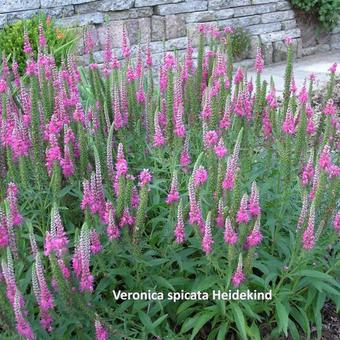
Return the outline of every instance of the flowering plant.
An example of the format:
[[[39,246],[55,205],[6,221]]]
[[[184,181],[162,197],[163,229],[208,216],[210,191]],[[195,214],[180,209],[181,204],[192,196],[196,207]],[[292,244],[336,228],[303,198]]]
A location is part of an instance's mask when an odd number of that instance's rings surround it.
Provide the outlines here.
[[[338,210],[340,175],[337,138],[339,119],[332,98],[337,64],[332,65],[323,110],[318,116],[311,105],[314,77],[300,89],[296,89],[293,73],[291,39],[286,39],[288,54],[285,87],[282,100],[278,98],[274,83],[268,84],[261,79],[264,64],[260,48],[257,55],[255,85],[241,68],[234,70],[230,43],[233,30],[227,27],[223,33],[202,24],[196,64],[190,41],[182,59],[166,52],[159,68],[159,81],[155,81],[154,59],[148,45],[144,57],[140,46],[133,61],[127,33],[123,30],[121,60],[112,51],[111,32],[107,32],[102,67],[95,62],[91,34],[86,34],[85,49],[90,61],[89,67],[79,68],[73,55],[57,69],[53,55],[48,53],[43,26],[39,31],[39,54],[34,59],[28,35],[24,37],[24,50],[27,56],[25,72],[28,82],[24,83],[15,69],[3,61],[0,82],[1,111],[0,140],[1,187],[0,232],[1,269],[0,282],[0,327],[9,337],[16,333],[26,339],[43,338],[89,338],[90,334],[98,339],[133,339],[150,337],[224,339],[232,336],[259,339],[266,335],[277,338],[283,334],[299,339],[303,332],[309,339],[315,326],[318,338],[322,331],[322,306],[330,299],[338,309],[340,304],[338,283],[340,214]],[[271,301],[227,301],[222,299],[156,300],[116,300],[112,291],[139,292],[192,292],[236,291],[272,291]]]

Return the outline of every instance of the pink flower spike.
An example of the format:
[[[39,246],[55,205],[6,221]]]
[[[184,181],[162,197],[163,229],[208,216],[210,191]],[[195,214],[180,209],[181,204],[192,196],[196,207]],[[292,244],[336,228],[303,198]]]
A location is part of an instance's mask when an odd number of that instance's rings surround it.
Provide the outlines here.
[[[304,232],[302,238],[302,247],[306,250],[311,250],[314,248],[315,242],[314,228],[315,218],[315,208],[314,204],[311,205],[308,223],[307,227]]]
[[[243,267],[242,260],[242,254],[240,254],[239,257],[237,268],[232,277],[232,283],[236,288],[240,286],[245,280],[245,275],[242,268]]]
[[[284,39],[284,43],[288,46],[290,46],[292,43],[292,38],[290,37],[285,37]]]
[[[248,206],[250,214],[254,217],[256,217],[260,215],[261,211],[259,200],[259,193],[256,184],[255,180],[252,184],[251,191],[251,193]]]
[[[183,215],[182,207],[182,203],[181,199],[178,206],[177,215],[177,223],[174,232],[175,239],[176,243],[180,244],[184,242],[185,238],[185,233]]]
[[[201,245],[202,245],[202,250],[207,254],[211,253],[212,251],[212,246],[214,242],[212,238],[211,231],[211,212],[209,212],[205,223],[204,234]]]
[[[11,181],[8,185],[7,190],[7,197],[6,197],[9,204],[9,208],[11,217],[11,221],[13,226],[17,226],[21,224],[23,220],[23,218],[19,211],[17,202],[18,198],[17,199],[18,190],[16,185],[12,182]]]
[[[296,131],[295,126],[295,122],[293,114],[289,108],[286,114],[286,117],[283,123],[282,128],[283,132],[287,134],[291,135],[295,134]]]
[[[162,146],[165,145],[166,141],[159,123],[159,117],[160,113],[157,111],[156,110],[154,117],[154,128],[153,145],[156,149],[157,148]]]
[[[29,37],[27,31],[25,31],[24,34],[24,47],[23,49],[25,54],[27,55],[31,54],[33,50],[32,49],[29,39]]]
[[[100,322],[99,320],[95,320],[95,326],[96,340],[107,340],[109,335],[107,331],[104,327]]]
[[[339,232],[340,232],[340,211],[338,211],[335,215],[333,221],[333,228]]]
[[[46,46],[46,39],[44,33],[44,31],[42,23],[40,21],[39,26],[39,46],[43,48],[44,47]]]
[[[251,232],[247,237],[245,246],[246,248],[247,249],[255,247],[260,244],[263,238],[263,237],[260,230],[260,216],[258,216],[253,229]]]
[[[92,254],[96,254],[100,252],[101,252],[102,248],[102,245],[101,245],[99,236],[97,232],[93,229],[90,234],[90,238],[91,246],[90,246]]]
[[[259,46],[257,49],[257,53],[256,57],[255,66],[257,73],[262,73],[264,68],[264,61],[262,56],[261,49]]]
[[[217,145],[214,146],[214,151],[217,158],[222,158],[226,156],[228,152],[228,151],[224,144],[223,138],[221,137]]]
[[[195,188],[196,187],[198,187],[206,182],[208,178],[208,173],[206,169],[202,166],[200,166],[194,171],[193,175]]]
[[[224,239],[226,243],[230,245],[234,245],[237,243],[238,237],[237,233],[236,233],[232,227],[231,222],[229,217],[227,217],[225,223]]]
[[[323,149],[320,155],[319,162],[319,164],[320,168],[325,169],[325,170],[329,168],[332,163],[331,161],[330,146],[327,144],[326,144]]]
[[[329,115],[332,116],[336,114],[336,108],[334,104],[334,102],[332,98],[330,98],[327,102],[323,112],[324,112],[325,115]]]
[[[151,182],[152,178],[152,176],[149,169],[144,169],[142,170],[139,176],[139,183],[142,187]]]
[[[34,340],[35,336],[33,332],[29,323],[24,317],[20,300],[22,300],[22,296],[20,292],[16,289],[15,298],[13,307],[16,321],[16,325],[18,333],[27,340]]]
[[[243,223],[247,224],[249,221],[249,217],[247,208],[248,204],[248,195],[245,193],[242,198],[240,203],[240,207],[237,213],[236,221],[240,224]]]
[[[174,171],[171,183],[170,191],[169,192],[166,200],[166,204],[170,205],[173,203],[178,201],[180,197],[178,190],[178,178],[177,171]]]
[[[329,69],[329,72],[333,74],[335,74],[337,69],[337,63],[333,63]]]
[[[122,54],[125,59],[128,59],[130,57],[131,53],[129,41],[126,30],[125,26],[123,27],[122,36]]]
[[[115,222],[114,217],[114,213],[113,208],[110,208],[109,213],[109,218],[107,230],[107,234],[109,238],[110,242],[111,241],[114,239],[118,239],[120,236],[120,231]]]
[[[299,94],[299,100],[301,104],[305,105],[307,103],[308,99],[308,93],[306,89],[306,86],[304,85],[301,90]]]
[[[238,67],[238,68],[235,75],[234,80],[234,84],[236,85],[240,83],[244,78],[244,74],[241,68],[242,67]]]
[[[214,147],[217,144],[218,140],[218,135],[216,131],[214,130],[209,130],[211,131],[207,131],[204,135],[204,142],[207,147],[210,148]]]

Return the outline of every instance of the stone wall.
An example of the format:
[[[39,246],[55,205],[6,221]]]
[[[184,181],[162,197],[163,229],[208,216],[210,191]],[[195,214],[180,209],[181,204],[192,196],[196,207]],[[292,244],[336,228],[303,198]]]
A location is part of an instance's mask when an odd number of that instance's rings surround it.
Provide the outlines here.
[[[261,43],[264,53],[266,63],[281,61],[285,58],[285,49],[283,45],[283,39],[287,36],[292,37],[295,45],[297,57],[303,54],[300,28],[298,27],[294,12],[289,2],[285,0],[95,0],[1,0],[0,9],[0,27],[16,20],[30,17],[41,11],[58,19],[58,24],[65,26],[72,27],[82,35],[84,27],[89,27],[97,43],[95,57],[100,64],[102,56],[101,51],[105,34],[104,21],[109,25],[113,35],[114,46],[119,56],[123,24],[127,28],[131,45],[135,45],[140,41],[142,45],[149,41],[154,54],[161,56],[163,51],[177,50],[181,52],[187,45],[187,33],[194,45],[197,44],[197,29],[199,24],[204,22],[216,25],[220,27],[229,26],[244,28],[250,34],[250,48],[245,58],[254,59],[257,45]],[[340,35],[340,30],[335,30],[328,48],[339,47]],[[82,56],[82,42],[79,43],[78,53]]]

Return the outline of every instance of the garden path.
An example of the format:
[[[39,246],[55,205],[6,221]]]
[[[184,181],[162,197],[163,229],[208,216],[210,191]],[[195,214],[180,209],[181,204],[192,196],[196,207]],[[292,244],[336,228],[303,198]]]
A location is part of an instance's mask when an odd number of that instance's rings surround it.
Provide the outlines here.
[[[294,75],[296,83],[298,88],[302,86],[305,78],[308,78],[311,73],[315,74],[318,86],[324,83],[329,79],[328,72],[329,67],[334,63],[338,64],[337,74],[340,75],[340,50],[336,51],[329,52],[301,58],[294,61]],[[284,72],[286,65],[285,63],[277,63],[279,64],[265,65],[265,69],[261,78],[270,81],[270,75],[272,75],[274,80],[276,89],[278,93],[283,92],[284,84]],[[253,80],[256,79],[256,74],[254,69],[249,69],[247,73],[248,75],[248,79],[253,78]]]

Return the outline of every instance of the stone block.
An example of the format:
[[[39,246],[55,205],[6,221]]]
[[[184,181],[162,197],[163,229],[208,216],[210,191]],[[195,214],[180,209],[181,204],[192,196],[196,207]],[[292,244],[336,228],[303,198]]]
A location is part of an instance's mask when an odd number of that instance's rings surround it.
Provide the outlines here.
[[[272,43],[264,43],[266,44],[262,44],[262,50],[264,62],[265,64],[269,64],[272,63],[273,59],[273,47]]]
[[[252,0],[252,4],[254,5],[261,4],[273,3],[277,3],[277,0]]]
[[[252,35],[257,35],[262,34],[266,37],[265,33],[269,33],[282,30],[281,29],[281,23],[279,22],[275,22],[277,23],[260,24],[247,27],[247,31]],[[273,40],[263,41],[261,38],[262,42],[264,42],[275,41]],[[276,39],[279,40],[281,39]]]
[[[269,32],[265,34],[261,34],[260,36],[261,40],[262,43],[266,43],[278,41],[282,41],[283,40],[287,37],[295,38],[299,38],[301,35],[300,29],[296,28],[296,29],[287,30],[285,31]]]
[[[68,5],[81,4],[93,1],[94,0],[41,0],[41,8],[48,8],[64,6]]]
[[[64,18],[57,20],[57,24],[61,26],[67,27],[84,26],[90,24],[102,24],[104,21],[104,17],[102,13],[96,12],[95,13],[91,13],[74,16],[72,17]]]
[[[315,46],[311,47],[303,48],[302,52],[302,56],[308,56],[312,55],[316,53],[316,47]]]
[[[275,11],[276,7],[277,6],[273,3],[269,3],[271,4],[261,5],[254,5],[250,6],[238,7],[234,9],[234,15],[235,17],[248,16],[259,14],[267,13]]]
[[[290,5],[289,1],[278,1],[276,4],[276,6],[277,10],[281,11],[282,10],[287,10],[291,9],[291,5]]]
[[[147,18],[142,18],[138,19],[139,28],[140,34],[140,43],[146,43],[150,41],[151,41],[151,18],[149,18],[145,17]]]
[[[74,7],[73,5],[69,5],[67,6],[66,6],[50,8],[43,10],[46,14],[52,17],[57,19],[67,17],[74,15],[75,11],[74,12]]]
[[[297,58],[300,58],[302,55],[302,39],[300,38],[298,38],[293,40],[293,45],[295,49],[295,54]]]
[[[190,12],[203,11],[207,10],[207,6],[208,6],[207,0],[191,0],[187,2],[182,2],[177,4],[173,4],[159,5],[155,6],[155,13],[159,15],[167,15],[183,13]]]
[[[331,36],[330,43],[332,45],[338,43],[340,43],[340,34],[334,34]]]
[[[244,17],[240,17],[231,19],[223,20],[218,21],[218,26],[221,28],[228,26],[233,27],[241,27],[243,28],[248,27],[252,25],[256,25],[260,23],[261,19],[260,15],[254,15],[256,16]]]
[[[273,55],[273,62],[277,62],[284,61],[287,59],[287,47],[283,41],[278,41],[273,43],[273,50],[274,48]],[[303,52],[302,49],[302,43],[300,38],[296,39],[293,39],[292,43],[294,54],[296,58],[300,58],[301,57]]]
[[[331,48],[329,44],[322,44],[317,46],[317,51],[321,53],[328,52]]]
[[[231,8],[236,7],[243,6],[247,6],[251,5],[251,0],[209,0],[209,9]]]
[[[0,13],[5,13],[17,11],[26,10],[38,9],[40,6],[40,0],[1,0],[0,9]]]
[[[197,47],[199,42],[199,33],[198,28],[199,24],[197,23],[191,23],[187,24],[187,35],[189,40],[190,40],[193,47]]]
[[[199,12],[195,13],[191,13],[186,15],[186,22],[188,23],[201,22],[206,22],[218,20],[223,20],[228,19],[233,17],[234,11],[233,9],[223,9],[216,11],[212,10]]]
[[[332,49],[340,49],[340,42],[336,43],[334,43],[330,45]]]
[[[184,1],[185,0],[136,0],[134,6],[135,7],[153,6],[159,5],[170,4],[176,3]]]
[[[113,48],[121,48],[122,38],[123,29],[124,21],[110,21],[104,26],[100,26],[97,30],[99,43],[101,47],[105,46],[105,42],[107,31],[108,28],[109,30],[112,38],[112,42]]]
[[[256,58],[257,50],[257,49],[260,45],[260,38],[257,36],[251,36],[249,40],[249,46],[247,54],[247,57],[250,59]]]
[[[22,20],[26,20],[31,18],[37,15],[39,11],[40,10],[30,10],[26,11],[22,11],[10,13],[7,14],[7,22],[10,24],[16,22],[14,21]]]
[[[165,39],[165,17],[161,16],[152,16],[151,21],[151,40],[154,41],[161,40]]]
[[[139,28],[139,24],[137,20],[128,20],[124,21],[123,25],[125,25],[129,39],[131,45],[137,44],[139,40],[140,33]]]
[[[5,14],[0,14],[0,28],[7,24],[7,15]]]
[[[296,28],[297,24],[295,19],[291,19],[293,20],[282,21],[281,24],[282,31],[283,30],[287,30],[291,29]]]
[[[186,17],[186,22],[189,23],[194,23],[207,22],[216,20],[216,15],[215,15],[218,11],[209,10],[209,11],[196,12],[187,14]]]
[[[184,49],[187,47],[187,43],[188,41],[187,37],[179,37],[181,38],[170,39],[165,42],[165,50],[169,51],[174,50],[179,50]]]
[[[179,14],[175,15],[169,15],[165,17],[166,19],[166,39],[172,39],[181,37],[186,36],[186,23],[185,19],[186,15],[184,14]]]
[[[295,17],[294,11],[292,10],[288,10],[286,11],[282,11],[269,13],[263,14],[261,15],[261,19],[262,23],[268,23],[282,21],[292,19]]]
[[[284,42],[280,41],[278,42],[274,42],[273,45],[273,62],[278,62],[286,60],[287,56],[287,48]]]
[[[338,25],[336,26],[332,29],[332,34],[340,34],[340,25]]]
[[[97,5],[97,9],[100,11],[120,11],[129,9],[133,7],[134,1],[132,0],[116,0],[114,1],[110,0],[106,0],[102,2],[99,2]]]
[[[240,67],[245,70],[247,70],[253,67],[255,63],[255,60],[252,58],[248,59],[245,59],[234,63],[234,70],[237,70],[238,67]]]
[[[254,15],[256,16],[244,17],[240,17],[232,19],[232,27],[241,27],[245,28],[252,25],[256,25],[260,23],[261,18],[260,15]]]
[[[116,21],[120,20],[133,19],[137,19],[143,17],[151,17],[153,12],[152,7],[143,7],[145,8],[140,8],[136,9],[132,8],[128,10],[120,11],[108,12],[104,14],[109,17],[111,21],[112,20]]]

